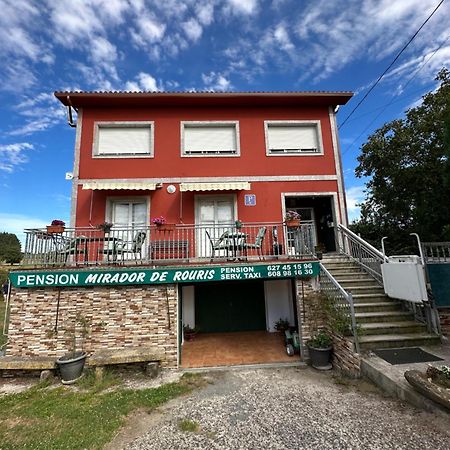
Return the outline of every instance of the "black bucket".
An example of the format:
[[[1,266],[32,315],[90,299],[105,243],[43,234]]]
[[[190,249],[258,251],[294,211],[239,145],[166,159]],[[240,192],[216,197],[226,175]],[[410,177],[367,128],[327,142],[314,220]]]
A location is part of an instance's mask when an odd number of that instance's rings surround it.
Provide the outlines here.
[[[319,370],[330,370],[332,367],[331,363],[332,347],[326,348],[315,348],[308,346],[309,355],[311,360],[312,367]]]
[[[65,355],[57,360],[56,363],[59,369],[63,385],[64,384],[70,384],[75,382],[82,376],[83,370],[85,364],[86,356],[86,352],[77,352],[79,353]]]

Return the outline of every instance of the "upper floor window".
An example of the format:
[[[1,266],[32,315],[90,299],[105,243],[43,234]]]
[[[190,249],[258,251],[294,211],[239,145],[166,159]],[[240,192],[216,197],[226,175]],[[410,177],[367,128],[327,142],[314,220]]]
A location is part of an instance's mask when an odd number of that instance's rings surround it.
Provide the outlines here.
[[[153,157],[153,141],[154,127],[153,122],[97,122],[94,136],[93,157]]]
[[[181,122],[181,138],[182,156],[239,156],[240,151],[239,146],[239,131],[238,122],[234,121],[228,121],[224,122]]]
[[[281,155],[286,156],[304,154],[323,154],[323,149],[320,128],[320,121],[265,121],[266,147],[266,155]]]

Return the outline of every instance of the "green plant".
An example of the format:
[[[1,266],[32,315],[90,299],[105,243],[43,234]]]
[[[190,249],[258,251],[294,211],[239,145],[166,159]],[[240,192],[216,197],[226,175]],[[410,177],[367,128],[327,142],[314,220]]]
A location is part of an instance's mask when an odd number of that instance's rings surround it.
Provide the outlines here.
[[[195,421],[187,419],[182,419],[184,420],[179,421],[178,426],[181,431],[186,432],[198,432],[199,430],[199,424]]]
[[[313,348],[320,349],[324,349],[329,348],[332,344],[332,338],[329,334],[322,330],[318,332],[307,342],[308,346]]]
[[[277,322],[276,320],[274,327],[277,331],[282,332],[289,329],[289,321],[286,317],[285,319],[280,318]]]
[[[324,310],[327,316],[328,322],[332,330],[341,335],[346,336],[350,336],[353,334],[351,316],[350,310],[348,307],[344,307],[334,299],[331,295],[329,296],[325,296],[323,304]],[[358,335],[362,334],[362,328],[358,323],[355,331]]]
[[[113,223],[108,222],[104,222],[97,225],[96,228],[102,230],[106,233],[108,233],[110,232],[112,227],[113,227]]]
[[[65,334],[68,338],[68,343],[70,347],[69,353],[72,355],[73,359],[77,352],[77,329],[81,330],[80,331],[81,339],[81,343],[80,347],[82,352],[84,351],[84,346],[85,340],[89,333],[91,324],[91,320],[85,317],[78,313],[73,323],[73,326],[65,329]]]

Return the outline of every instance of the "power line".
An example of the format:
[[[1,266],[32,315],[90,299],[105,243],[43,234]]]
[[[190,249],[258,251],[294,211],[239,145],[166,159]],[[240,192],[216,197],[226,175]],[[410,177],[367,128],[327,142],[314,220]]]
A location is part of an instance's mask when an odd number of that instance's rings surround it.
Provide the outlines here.
[[[396,56],[394,59],[379,77],[349,114],[345,119],[339,126],[338,129],[342,128],[348,120],[364,101],[385,75],[395,63],[406,49],[411,43],[415,38],[421,30],[431,18],[439,8],[445,0],[441,0],[437,6],[414,34]]]
[[[403,87],[404,90],[417,75],[430,61],[443,46],[450,38],[449,34],[446,39],[442,42],[424,62],[416,69]],[[391,101],[381,107],[383,109],[375,117],[353,141],[345,150],[342,154],[343,155],[347,153],[360,138],[367,130],[384,112],[389,106],[399,99],[395,100],[392,97]]]

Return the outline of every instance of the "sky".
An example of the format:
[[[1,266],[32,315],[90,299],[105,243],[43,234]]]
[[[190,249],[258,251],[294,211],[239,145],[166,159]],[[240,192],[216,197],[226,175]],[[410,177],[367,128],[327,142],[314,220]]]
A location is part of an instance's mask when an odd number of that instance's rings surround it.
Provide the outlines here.
[[[54,219],[69,221],[71,182],[65,179],[65,173],[72,171],[75,131],[66,124],[64,107],[52,96],[56,90],[136,90],[153,91],[172,90],[259,91],[348,90],[356,92],[354,98],[337,112],[338,124],[342,123],[353,108],[437,5],[438,0],[126,0],[0,0],[0,227],[0,231],[15,232],[22,238],[24,228],[45,226]],[[356,219],[359,213],[357,205],[364,197],[364,180],[355,178],[354,171],[361,146],[369,135],[387,121],[403,116],[406,109],[420,104],[422,95],[436,88],[435,76],[442,66],[450,67],[450,0],[446,0],[381,82],[340,130],[346,191],[350,219]]]

